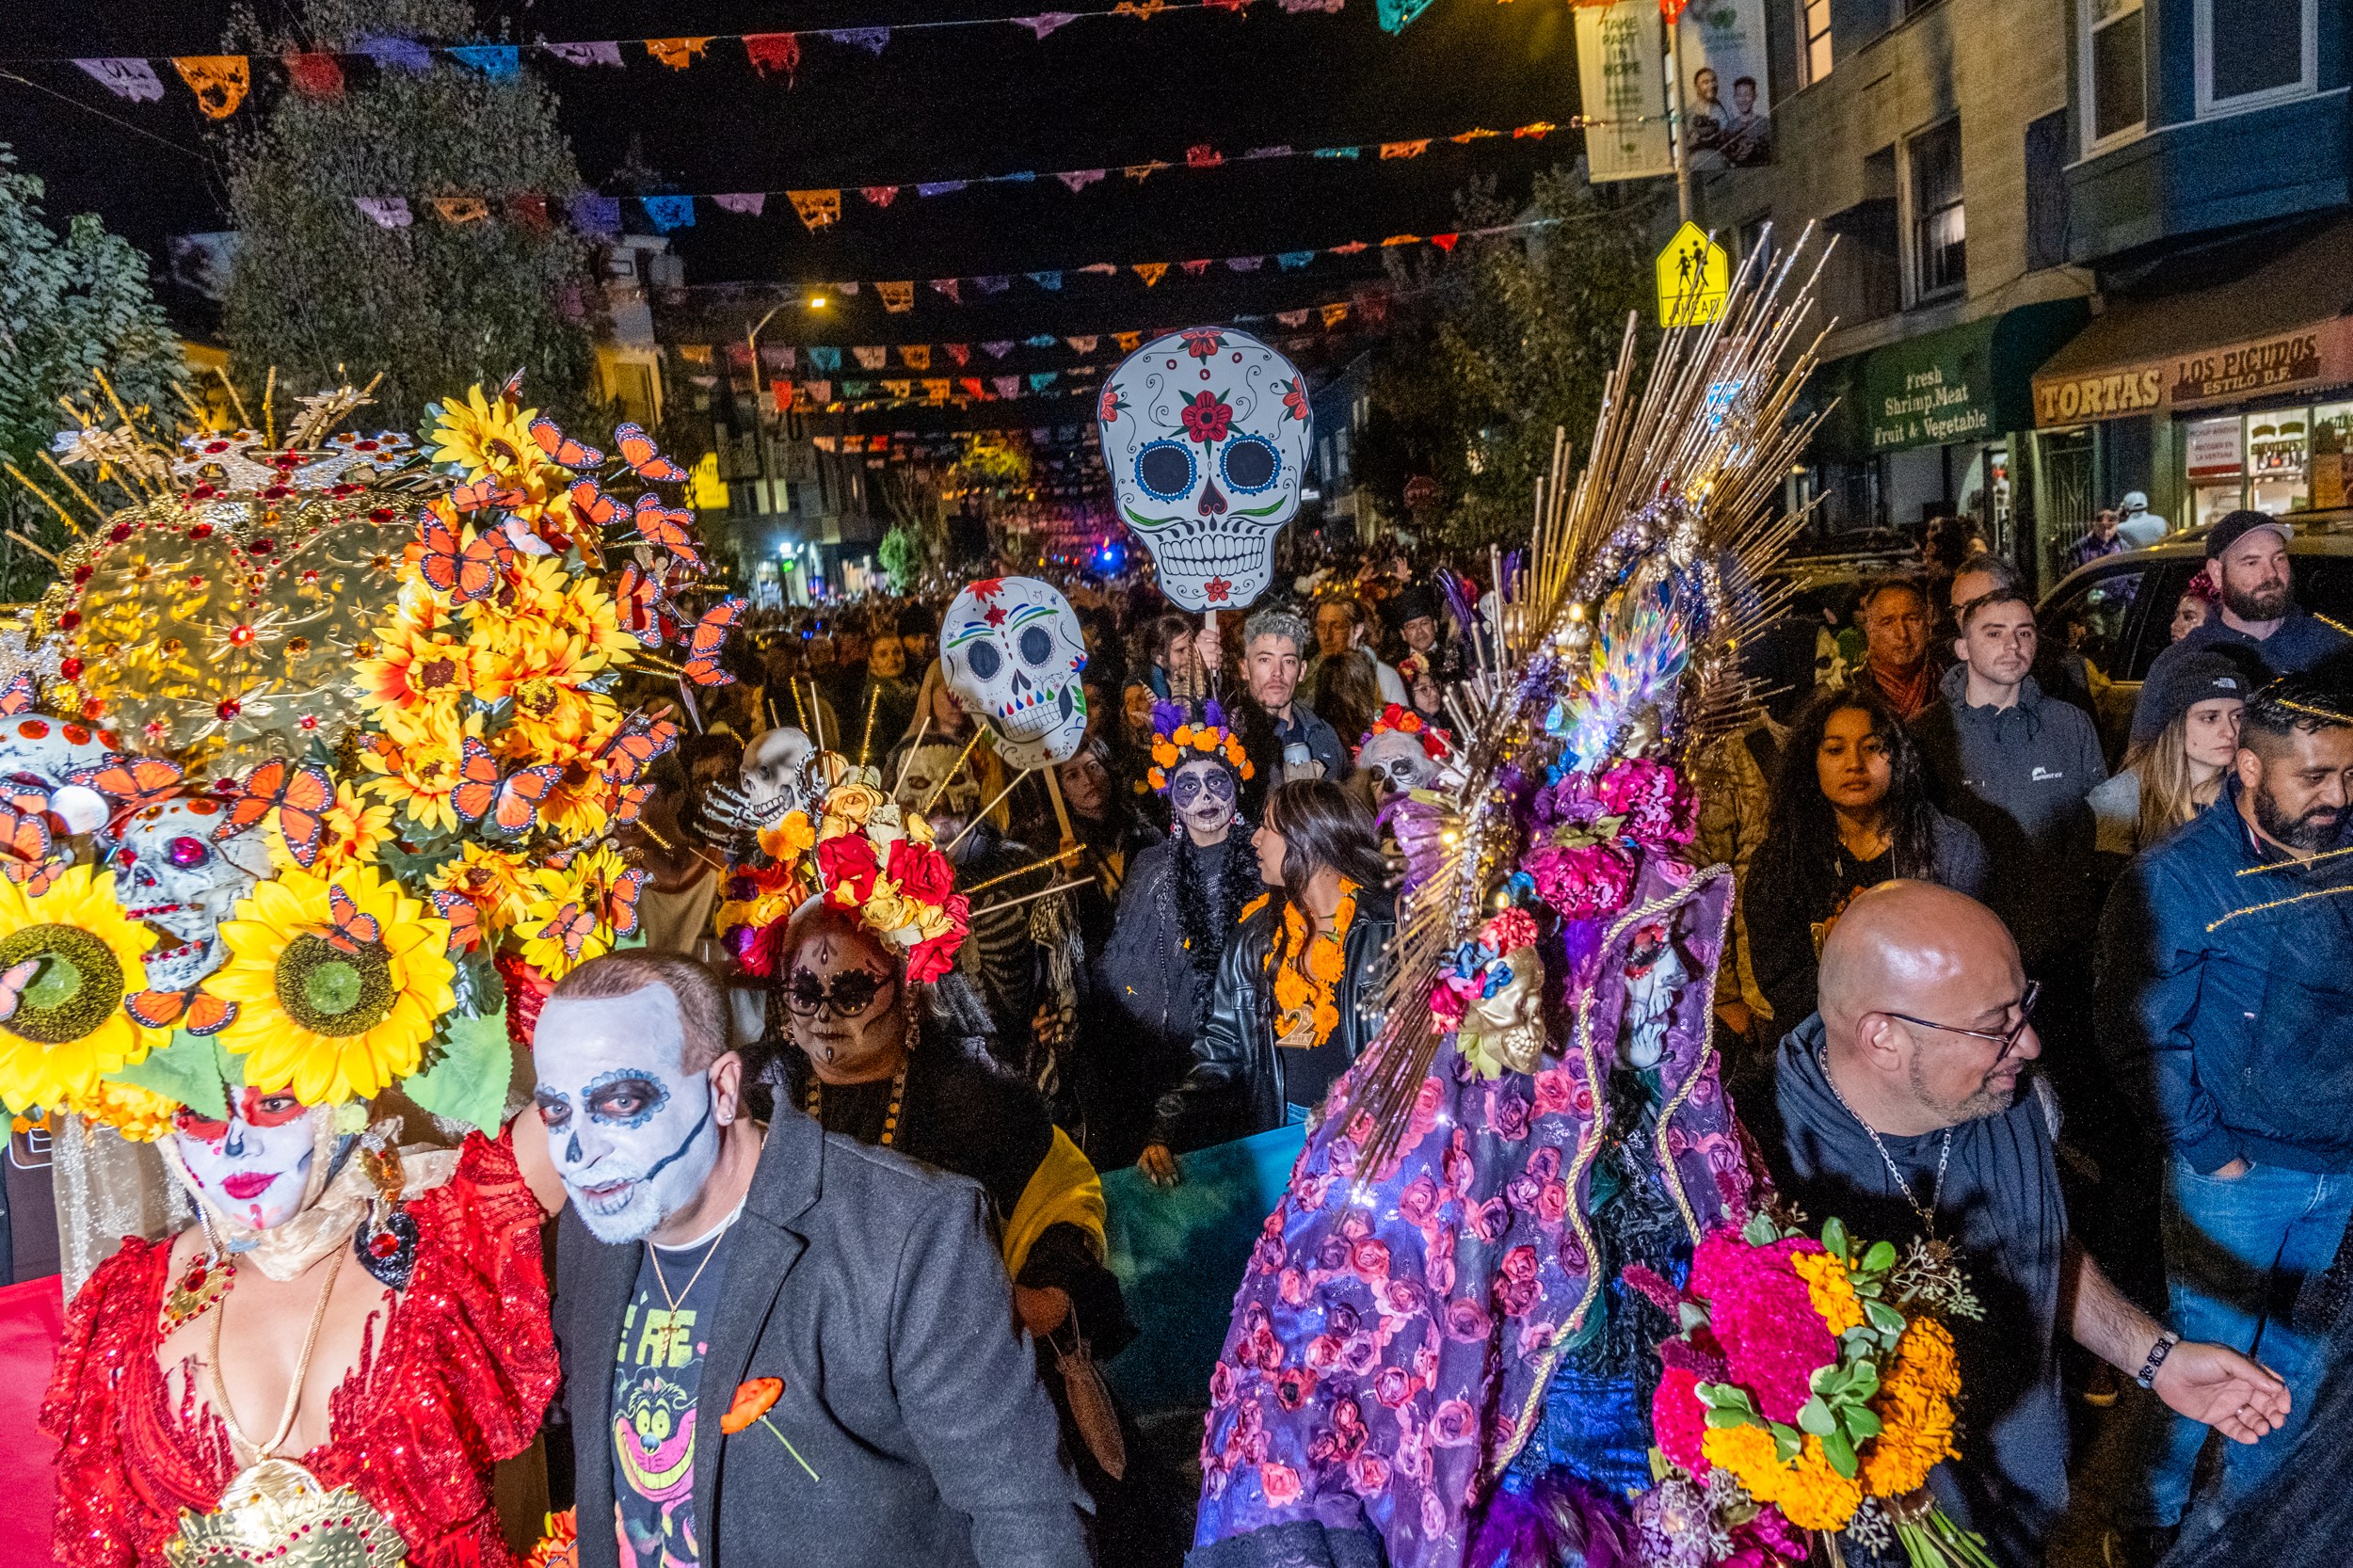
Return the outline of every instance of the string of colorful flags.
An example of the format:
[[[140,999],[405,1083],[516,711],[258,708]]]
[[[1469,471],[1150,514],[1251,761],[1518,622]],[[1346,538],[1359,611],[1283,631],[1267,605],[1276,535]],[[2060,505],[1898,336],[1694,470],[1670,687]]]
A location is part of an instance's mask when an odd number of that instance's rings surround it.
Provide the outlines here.
[[[763,79],[781,75],[791,87],[804,60],[804,40],[821,40],[841,49],[879,57],[896,33],[948,28],[1017,26],[1040,41],[1072,23],[1124,18],[1140,21],[1179,11],[1222,11],[1243,16],[1257,0],[1121,0],[1109,9],[1083,11],[1050,10],[1024,16],[957,18],[820,30],[555,42],[434,45],[391,35],[361,38],[348,51],[288,50],[280,56],[227,55],[166,56],[8,56],[10,63],[56,63],[67,59],[127,102],[161,102],[166,92],[157,64],[168,62],[210,118],[225,119],[235,112],[250,91],[257,67],[278,66],[291,89],[313,97],[339,97],[347,84],[347,67],[364,59],[379,72],[422,73],[442,59],[498,80],[518,77],[527,56],[582,68],[620,68],[638,57],[680,72],[708,57],[712,44],[740,45],[751,69]],[[1273,0],[1289,15],[1340,12],[1346,0]]]
[[[1121,167],[1011,173],[837,188],[757,190],[702,194],[681,193],[623,198],[584,191],[569,200],[568,209],[574,226],[588,234],[618,232],[625,200],[638,202],[648,222],[662,232],[696,224],[697,210],[751,217],[768,216],[770,198],[784,197],[793,215],[812,232],[840,221],[852,193],[872,208],[889,209],[905,191],[928,200],[989,185],[1033,185],[1044,179],[1058,182],[1075,194],[1104,181],[1113,172],[1139,184],[1156,173],[1175,169],[1204,171],[1257,162],[1305,159],[1340,163],[1384,162],[1417,159],[1439,142],[1468,146],[1492,137],[1540,141],[1561,126],[1540,120],[1504,133],[1481,127],[1447,136],[1300,149],[1288,145],[1258,147],[1230,156],[1208,142],[1190,147],[1179,161],[1155,159]],[[401,227],[413,220],[415,207],[406,196],[354,198],[359,209],[384,227]],[[449,221],[472,221],[491,215],[488,199],[462,195],[419,198]],[[532,221],[545,221],[543,200],[533,209]]]

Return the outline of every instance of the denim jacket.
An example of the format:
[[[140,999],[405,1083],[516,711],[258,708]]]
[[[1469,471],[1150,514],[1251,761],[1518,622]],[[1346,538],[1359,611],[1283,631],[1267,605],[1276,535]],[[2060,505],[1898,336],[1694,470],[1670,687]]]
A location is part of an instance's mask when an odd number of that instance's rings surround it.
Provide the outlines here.
[[[2101,1044],[2169,1148],[2204,1174],[2240,1158],[2319,1174],[2353,1170],[2353,847],[2339,847],[2301,862],[2255,837],[2238,812],[2240,786],[2233,776],[2213,807],[2137,858],[2110,897],[2102,923],[2097,988]]]

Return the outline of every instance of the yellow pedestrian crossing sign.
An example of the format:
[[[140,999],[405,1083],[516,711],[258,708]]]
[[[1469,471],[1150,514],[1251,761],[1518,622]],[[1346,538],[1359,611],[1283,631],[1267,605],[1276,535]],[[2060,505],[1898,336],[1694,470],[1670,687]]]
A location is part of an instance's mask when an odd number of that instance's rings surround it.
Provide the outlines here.
[[[1701,326],[1713,321],[1723,307],[1730,284],[1730,258],[1724,247],[1712,241],[1695,223],[1686,220],[1657,259],[1656,267],[1659,321],[1667,327]]]

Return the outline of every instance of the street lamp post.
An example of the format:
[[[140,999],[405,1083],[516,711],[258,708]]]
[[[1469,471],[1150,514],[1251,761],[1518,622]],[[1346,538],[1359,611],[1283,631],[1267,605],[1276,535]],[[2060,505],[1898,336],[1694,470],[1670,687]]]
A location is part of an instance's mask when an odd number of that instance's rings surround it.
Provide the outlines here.
[[[781,304],[769,310],[747,332],[752,390],[753,432],[756,448],[758,472],[763,510],[773,511],[775,499],[769,472],[768,454],[759,385],[761,376],[758,346],[758,334],[787,306]]]

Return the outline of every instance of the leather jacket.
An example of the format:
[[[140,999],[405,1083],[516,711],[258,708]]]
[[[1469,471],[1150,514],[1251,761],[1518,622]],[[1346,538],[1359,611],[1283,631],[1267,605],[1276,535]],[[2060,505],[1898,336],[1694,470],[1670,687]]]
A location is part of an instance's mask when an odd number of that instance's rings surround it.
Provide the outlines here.
[[[1242,922],[1226,947],[1200,1032],[1192,1045],[1193,1064],[1184,1080],[1157,1101],[1152,1139],[1178,1152],[1275,1128],[1285,1124],[1285,1064],[1259,1006],[1259,986],[1268,984],[1267,960],[1280,925],[1278,905],[1273,901]],[[1360,889],[1356,910],[1343,943],[1344,966],[1334,998],[1340,1017],[1333,1034],[1353,1062],[1373,1039],[1380,1029],[1385,951],[1395,929],[1394,897],[1385,889]]]

